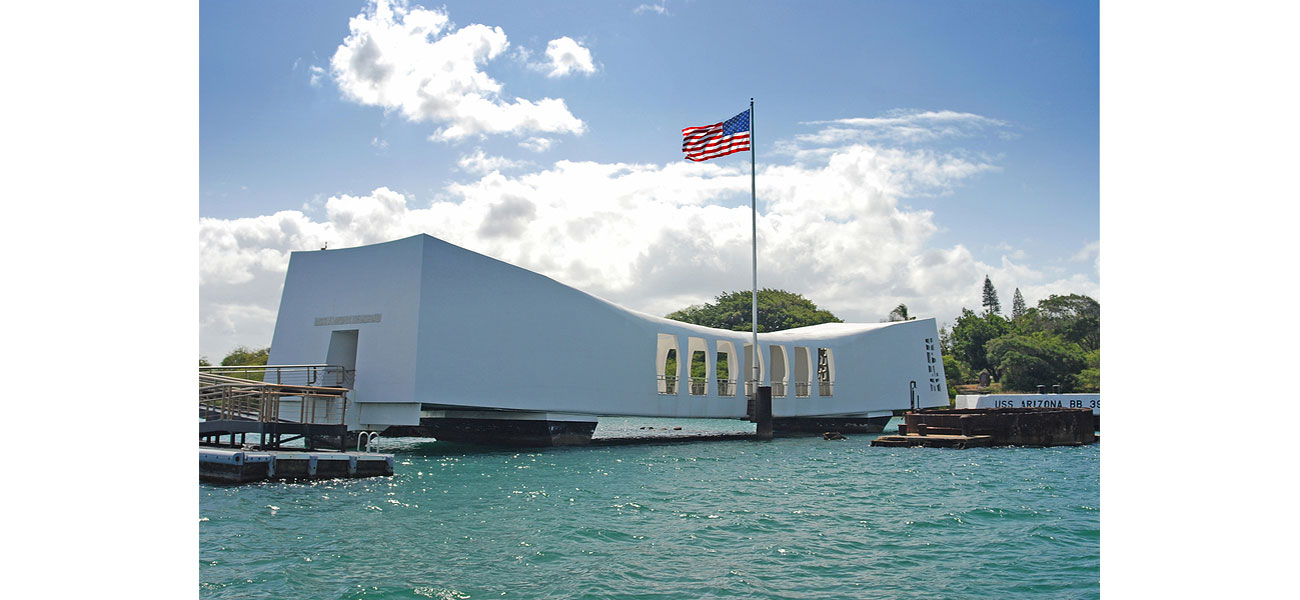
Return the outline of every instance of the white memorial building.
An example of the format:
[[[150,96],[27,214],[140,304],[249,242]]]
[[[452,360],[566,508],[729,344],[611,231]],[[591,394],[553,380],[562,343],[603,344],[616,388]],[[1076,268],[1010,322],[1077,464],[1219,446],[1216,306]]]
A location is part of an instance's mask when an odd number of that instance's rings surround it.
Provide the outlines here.
[[[522,268],[453,245],[425,234],[356,248],[295,252],[291,255],[270,351],[270,365],[331,364],[353,370],[347,415],[349,430],[386,431],[385,435],[426,435],[452,441],[548,445],[587,443],[600,416],[747,419],[747,393],[752,393],[752,333],[692,325],[630,310]],[[759,386],[771,386],[774,431],[880,431],[894,410],[949,405],[935,319],[888,323],[831,323],[758,335]],[[692,378],[692,365],[702,365],[705,376]]]

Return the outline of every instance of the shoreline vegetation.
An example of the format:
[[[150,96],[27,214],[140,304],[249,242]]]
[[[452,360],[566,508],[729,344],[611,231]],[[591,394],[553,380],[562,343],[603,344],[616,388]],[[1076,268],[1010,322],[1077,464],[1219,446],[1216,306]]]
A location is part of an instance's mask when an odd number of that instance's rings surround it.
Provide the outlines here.
[[[1010,318],[1003,317],[996,291],[986,275],[981,314],[965,308],[952,327],[939,329],[950,398],[955,398],[957,390],[968,391],[973,388],[979,393],[1035,392],[1040,384],[1049,389],[1059,385],[1062,392],[1100,392],[1100,305],[1094,298],[1079,294],[1051,295],[1032,308],[1027,307],[1019,290],[1015,290]]]

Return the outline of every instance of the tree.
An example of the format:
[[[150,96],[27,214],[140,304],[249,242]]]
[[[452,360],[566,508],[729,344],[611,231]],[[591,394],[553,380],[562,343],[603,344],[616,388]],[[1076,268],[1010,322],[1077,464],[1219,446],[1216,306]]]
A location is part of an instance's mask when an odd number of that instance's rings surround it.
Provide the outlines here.
[[[1052,333],[1077,344],[1085,351],[1097,350],[1100,346],[1100,309],[1097,301],[1087,296],[1075,294],[1060,296],[1054,294],[1039,302],[1037,308],[1037,321],[1041,330]]]
[[[758,292],[758,332],[770,332],[831,322],[843,322],[827,310],[820,309],[813,303],[799,294],[775,289],[763,289]],[[690,306],[666,315],[670,319],[711,327],[736,331],[751,331],[751,291],[737,291],[720,294],[713,303]]]
[[[945,324],[944,324],[939,327],[940,347],[942,354],[949,355],[954,355],[954,343],[952,337],[952,329]]]
[[[974,373],[987,369],[996,373],[996,364],[986,360],[985,345],[990,341],[1010,332],[1010,323],[1002,317],[993,313],[977,315],[969,309],[963,308],[961,315],[952,329],[951,337],[953,346],[953,353],[957,359],[961,361]]]
[[[259,366],[268,364],[269,354],[269,347],[255,350],[240,346],[228,354],[221,362],[221,366]],[[265,374],[265,369],[244,369],[221,372],[221,374],[255,381],[261,381]]]
[[[266,365],[269,359],[269,347],[255,350],[240,346],[228,354],[221,362],[221,366],[255,366]]]
[[[211,366],[211,364],[206,357],[201,356],[199,359],[199,364],[198,366],[202,367]]]
[[[1082,392],[1099,392],[1100,388],[1100,349],[1089,352],[1086,356],[1087,367],[1074,376],[1075,391]]]
[[[965,375],[958,360],[953,355],[943,355],[943,363],[948,393],[950,400],[955,399],[956,391],[956,386],[961,384],[965,379]]]
[[[1013,298],[1012,319],[1014,320],[1024,315],[1027,311],[1026,305],[1020,291],[1017,286],[1014,292]]]
[[[985,314],[997,314],[1001,312],[1000,303],[996,291],[987,274],[983,284],[982,301],[982,305],[985,310]]]
[[[1087,359],[1083,350],[1076,344],[1045,332],[1038,332],[1028,336],[1013,334],[1005,335],[989,341],[986,346],[986,357],[989,363],[997,366],[1004,389],[1023,391],[1035,391],[1038,385],[1061,385],[1064,391],[1073,391],[1076,382],[1075,375],[1087,365]]]
[[[917,317],[910,317],[908,309],[905,304],[901,303],[891,311],[888,316],[886,322],[894,322],[914,320]]]
[[[728,361],[726,353],[717,353],[715,357],[715,368],[719,379],[728,379],[730,375]],[[666,356],[665,365],[665,376],[672,377],[677,374],[676,349],[669,349]],[[694,378],[705,378],[711,375],[707,373],[705,361],[699,361],[692,359],[689,377]],[[702,351],[696,351],[697,356]]]

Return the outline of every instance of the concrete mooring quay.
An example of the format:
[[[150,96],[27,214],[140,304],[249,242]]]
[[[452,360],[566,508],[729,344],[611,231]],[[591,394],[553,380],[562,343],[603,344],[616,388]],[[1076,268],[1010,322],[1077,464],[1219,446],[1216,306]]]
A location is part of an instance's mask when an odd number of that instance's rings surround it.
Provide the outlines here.
[[[1040,446],[1083,445],[1097,442],[1096,421],[1091,410],[1084,408],[975,408],[971,409],[923,409],[906,413],[898,435],[881,436],[872,441],[872,446],[903,447],[912,446],[962,448],[989,446]]]
[[[199,447],[200,482],[237,484],[266,480],[309,480],[390,476],[394,474],[394,455],[356,452],[263,450],[225,449],[219,448]]]

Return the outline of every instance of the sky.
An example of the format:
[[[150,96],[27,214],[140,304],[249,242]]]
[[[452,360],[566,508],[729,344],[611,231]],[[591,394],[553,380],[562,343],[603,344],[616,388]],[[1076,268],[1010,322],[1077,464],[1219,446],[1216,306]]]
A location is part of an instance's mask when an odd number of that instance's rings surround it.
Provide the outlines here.
[[[660,315],[750,286],[750,155],[743,152],[697,164],[683,160],[680,129],[722,121],[754,105],[759,286],[793,290],[847,321],[877,322],[902,302],[912,315],[951,324],[964,308],[980,309],[983,277],[991,278],[1008,313],[1017,288],[1030,306],[1052,294],[1082,293],[1099,299],[1099,7],[1087,2],[473,2],[216,2],[199,2],[199,355],[218,360],[236,346],[268,347],[290,252],[371,244],[424,233],[531,270],[633,309]]]

